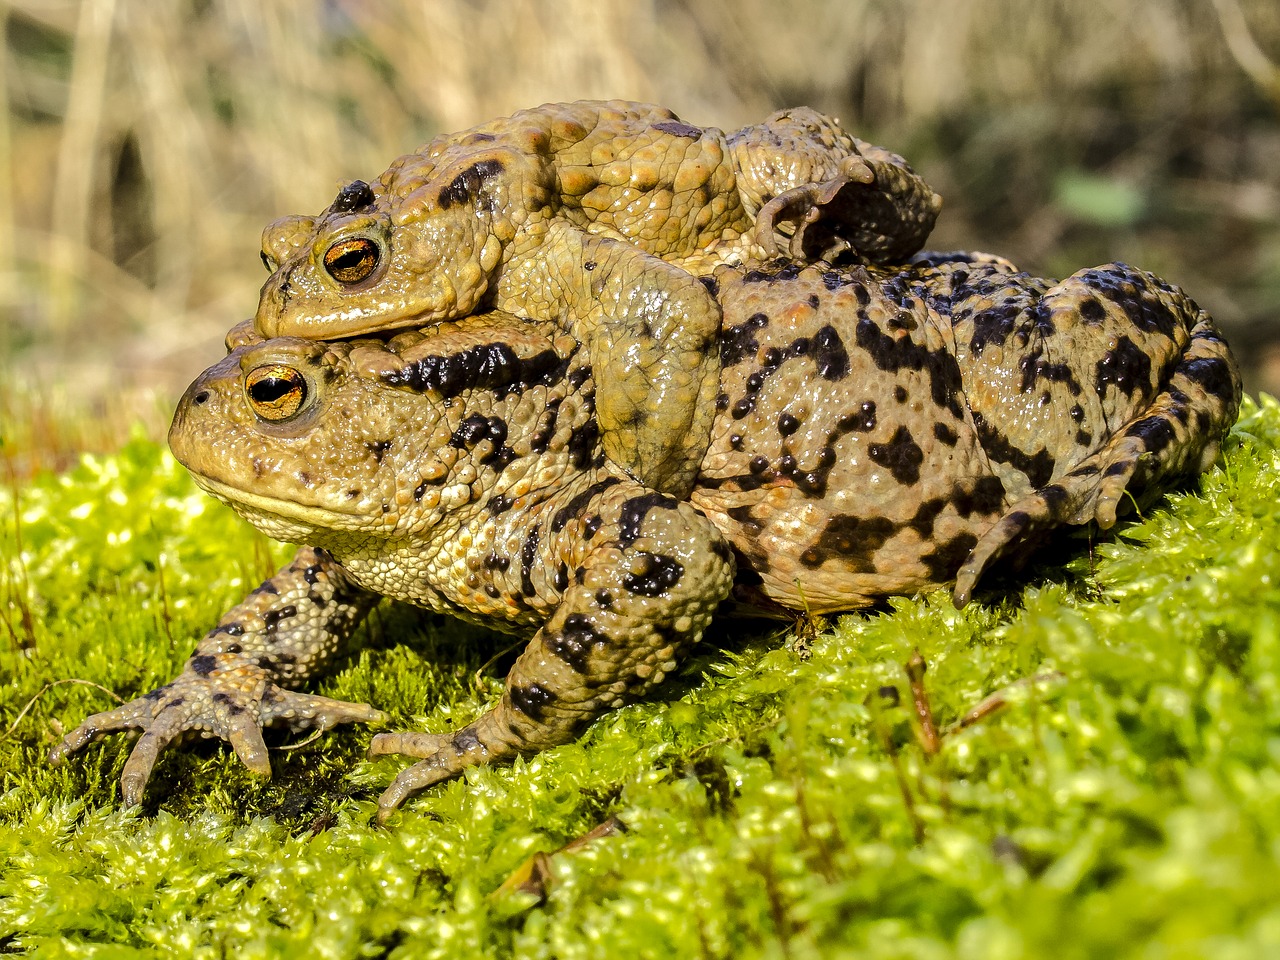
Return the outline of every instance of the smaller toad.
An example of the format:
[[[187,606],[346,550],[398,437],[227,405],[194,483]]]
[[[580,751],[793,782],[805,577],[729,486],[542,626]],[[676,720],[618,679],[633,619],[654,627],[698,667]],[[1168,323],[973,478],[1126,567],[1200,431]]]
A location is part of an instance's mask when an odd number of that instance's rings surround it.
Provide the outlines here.
[[[715,340],[720,324],[720,307],[698,279],[718,266],[782,250],[812,260],[839,255],[870,262],[903,260],[920,248],[933,225],[941,202],[899,157],[847,135],[834,120],[807,108],[784,111],[727,136],[718,129],[692,126],[662,107],[623,101],[546,104],[433,141],[392,164],[372,185],[357,181],[344,188],[322,216],[278,219],[263,234],[263,260],[273,272],[263,289],[255,324],[263,337],[342,338],[449,320],[494,307],[534,322],[551,321],[589,347],[600,385],[597,401],[604,446],[615,463],[649,486],[683,497],[694,483],[691,471],[708,441],[718,368]]]

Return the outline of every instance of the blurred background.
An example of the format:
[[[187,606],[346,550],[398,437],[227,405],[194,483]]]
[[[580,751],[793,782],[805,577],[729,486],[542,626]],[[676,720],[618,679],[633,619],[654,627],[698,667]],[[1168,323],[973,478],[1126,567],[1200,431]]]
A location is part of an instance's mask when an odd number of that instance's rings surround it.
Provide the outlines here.
[[[0,453],[13,471],[62,466],[81,449],[111,449],[136,426],[162,437],[174,401],[190,379],[221,355],[225,329],[254,311],[264,272],[258,257],[260,229],[277,215],[322,211],[345,179],[375,177],[392,159],[432,137],[545,101],[619,97],[659,102],[693,123],[733,129],[781,107],[806,104],[839,117],[852,132],[905,154],[947,201],[931,247],[999,251],[1027,269],[1056,277],[1117,258],[1136,263],[1180,284],[1221,321],[1246,368],[1247,389],[1280,392],[1280,4],[1273,0],[649,0],[404,0],[0,0],[5,35],[0,55],[0,373]]]

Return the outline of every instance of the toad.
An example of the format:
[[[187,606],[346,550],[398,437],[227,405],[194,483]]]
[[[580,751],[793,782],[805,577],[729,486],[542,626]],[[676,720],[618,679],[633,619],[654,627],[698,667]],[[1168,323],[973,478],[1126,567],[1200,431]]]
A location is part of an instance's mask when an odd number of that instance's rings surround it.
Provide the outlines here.
[[[693,469],[707,444],[718,377],[716,345],[720,308],[699,280],[718,265],[783,251],[815,260],[840,255],[869,262],[903,260],[919,250],[933,225],[941,202],[898,156],[849,136],[834,120],[805,107],[781,112],[730,135],[685,123],[666,108],[622,101],[547,104],[434,140],[395,162],[372,184],[351,182],[320,217],[286,217],[268,226],[263,237],[263,260],[273,272],[263,289],[255,322],[263,337],[342,338],[454,319],[491,307],[535,321],[554,321],[588,347],[598,377],[597,414],[606,453],[647,486],[684,497],[693,485]]]

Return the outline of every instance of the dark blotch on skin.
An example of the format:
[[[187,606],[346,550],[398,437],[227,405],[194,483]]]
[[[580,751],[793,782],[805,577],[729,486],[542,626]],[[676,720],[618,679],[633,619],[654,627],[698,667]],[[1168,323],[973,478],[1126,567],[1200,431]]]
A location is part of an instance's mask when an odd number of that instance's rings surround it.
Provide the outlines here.
[[[508,434],[508,428],[504,419],[494,416],[488,417],[478,414],[473,414],[462,421],[451,437],[449,442],[452,447],[459,449],[468,449],[483,441],[489,441],[493,449],[479,461],[483,465],[490,467],[499,473],[516,458],[515,452],[504,444]]]
[[[220,692],[214,694],[211,698],[214,702],[224,706],[228,715],[233,716],[239,716],[245,712],[245,708],[239,704],[235,703],[229,695],[225,693]]]
[[[820,567],[830,559],[837,559],[849,567],[853,572],[874,572],[873,555],[899,528],[893,521],[884,517],[861,518],[853,515],[838,515],[829,520],[818,540],[800,555],[801,563],[810,568]]]
[[[1218,399],[1229,399],[1233,394],[1233,383],[1228,364],[1221,357],[1194,358],[1179,365],[1179,371]]]
[[[580,674],[587,674],[592,651],[595,646],[604,644],[604,638],[592,625],[584,614],[571,614],[566,617],[564,626],[561,632],[546,639],[545,644],[549,652]]]
[[[977,543],[977,537],[970,533],[963,533],[943,543],[938,544],[933,551],[922,556],[921,560],[927,569],[930,581],[937,583],[944,583],[954,578],[955,574]]]
[[[844,378],[850,371],[849,355],[843,341],[833,326],[825,325],[812,338],[812,353],[819,375],[828,381],[835,382]]]
[[[829,290],[834,291],[852,285],[854,294],[859,306],[866,307],[870,302],[870,295],[866,286],[867,275],[864,269],[855,268],[847,271],[830,270],[823,273],[822,280],[825,287]]]
[[[531,572],[536,562],[540,538],[537,530],[532,530],[522,544],[521,555],[521,590],[526,597],[534,597],[534,589],[531,578]]]
[[[538,454],[545,453],[555,433],[558,417],[558,413],[562,398],[556,397],[549,402],[546,410],[542,413],[537,430],[533,434],[529,442],[531,452]],[[576,370],[570,372],[569,378],[571,381]]]
[[[967,505],[974,511],[980,514],[987,515],[995,514],[1003,509],[1006,492],[1003,482],[997,477],[993,476],[979,478],[975,483]],[[970,514],[961,509],[962,516],[967,519]]]
[[[748,505],[740,505],[727,509],[727,515],[736,522],[743,526],[743,531],[747,536],[756,537],[764,530],[761,522],[754,518],[751,513],[752,507]]]
[[[1163,416],[1150,416],[1134,423],[1126,431],[1126,435],[1141,438],[1148,452],[1157,454],[1163,451],[1168,445],[1176,440],[1176,433],[1173,427]]]
[[[463,755],[482,749],[482,745],[476,732],[467,727],[455,733],[450,740],[450,745],[456,754]]]
[[[1054,457],[1043,447],[1034,454],[1029,454],[1015,446],[980,414],[975,412],[973,418],[979,441],[988,458],[996,462],[1009,464],[1026,475],[1033,486],[1040,487],[1048,482],[1056,465]]]
[[[459,449],[465,449],[474,445],[488,437],[489,428],[488,419],[481,414],[473,414],[464,420],[454,432],[449,441],[450,446]]]
[[[276,610],[269,610],[263,615],[264,633],[268,635],[272,635],[277,631],[280,621],[294,617],[297,613],[296,606],[291,604]]]
[[[886,443],[874,443],[869,445],[868,454],[873,461],[887,468],[898,482],[905,485],[911,485],[917,483],[920,477],[920,468],[924,457],[923,452],[905,426],[899,426],[890,440]]]
[[[534,683],[526,687],[512,686],[507,692],[512,706],[535,722],[541,721],[544,717],[545,708],[551,705],[558,699],[554,693],[541,685]]]
[[[609,477],[595,483],[576,495],[562,508],[554,515],[551,524],[551,532],[558,532],[564,529],[569,521],[580,517],[593,500],[610,487],[620,482],[617,478]]]
[[[1105,319],[1106,313],[1105,308],[1096,298],[1088,297],[1081,301],[1078,309],[1081,317],[1085,322],[1093,325],[1101,323]]]
[[[1114,349],[1108,351],[1096,366],[1095,383],[1099,396],[1103,395],[1108,384],[1112,385],[1127,396],[1132,396],[1137,390],[1149,387],[1151,371],[1151,358],[1127,336],[1121,336]]]
[[[1081,388],[1070,365],[1065,363],[1051,363],[1042,359],[1041,351],[1038,347],[1035,352],[1022,358],[1019,363],[1021,374],[1020,391],[1024,393],[1031,391],[1040,380],[1065,383],[1074,397],[1081,393]]]
[[[191,658],[188,665],[193,672],[200,676],[207,676],[213,672],[217,665],[216,658],[211,655],[199,655]]]
[[[945,509],[947,502],[944,498],[938,497],[927,500],[920,504],[912,518],[907,522],[907,526],[915,530],[924,541],[932,537],[935,522],[939,514]]]
[[[673,136],[691,139],[699,139],[704,132],[701,128],[676,120],[658,122],[651,125],[653,129]]]
[[[1121,307],[1135,327],[1147,333],[1159,333],[1169,338],[1179,321],[1177,315],[1159,295],[1171,293],[1171,288],[1124,264],[1114,264],[1105,268],[1083,271],[1081,277],[1084,282]]]
[[[440,192],[438,201],[441,209],[448,209],[455,204],[463,204],[478,199],[488,181],[503,171],[503,163],[495,158],[478,162],[458,175]]]
[[[877,423],[876,405],[874,401],[869,400],[863,402],[857,412],[853,412],[842,415],[837,423],[838,431],[842,434],[854,431],[868,432],[874,429]]]
[[[1053,484],[1044,487],[1038,494],[1049,509],[1054,517],[1061,517],[1068,498],[1068,492],[1059,484]]]
[[[979,356],[989,344],[1002,345],[1012,333],[1018,321],[1028,306],[1024,299],[1019,299],[1000,302],[973,315],[973,332],[970,342],[970,349],[975,356]]]
[[[622,505],[619,522],[619,544],[624,548],[629,547],[640,535],[643,522],[649,511],[654,508],[669,509],[676,509],[678,502],[669,496],[656,492],[651,492],[629,499]]]
[[[520,358],[508,344],[496,343],[474,345],[456,354],[427,356],[409,363],[400,369],[383,375],[384,382],[393,387],[403,386],[418,392],[435,392],[444,399],[451,399],[469,390],[479,389],[489,390],[501,396],[511,393],[519,393],[534,385],[551,386],[564,378],[569,361],[549,349],[527,358]]]
[[[592,419],[584,423],[572,432],[566,445],[566,451],[569,455],[571,464],[578,470],[584,470],[591,466],[598,449],[600,433],[598,423]]]
[[[747,284],[764,282],[769,283],[794,280],[800,273],[803,268],[802,264],[795,262],[778,260],[749,271],[743,275],[742,282]]]
[[[900,338],[884,334],[870,318],[864,318],[858,322],[855,332],[856,345],[868,354],[878,369],[888,373],[897,373],[903,369],[928,372],[931,399],[935,405],[946,409],[959,420],[965,415],[959,399],[962,381],[956,358],[943,348],[935,352],[905,336]]]
[[[641,573],[629,573],[623,576],[623,585],[630,593],[652,598],[662,596],[678,583],[683,576],[684,566],[675,559],[665,555],[641,551],[636,554],[643,567]]]
[[[763,313],[756,313],[740,324],[724,329],[720,341],[721,363],[725,367],[734,365],[754,356],[759,346],[755,333],[768,325],[768,316]]]

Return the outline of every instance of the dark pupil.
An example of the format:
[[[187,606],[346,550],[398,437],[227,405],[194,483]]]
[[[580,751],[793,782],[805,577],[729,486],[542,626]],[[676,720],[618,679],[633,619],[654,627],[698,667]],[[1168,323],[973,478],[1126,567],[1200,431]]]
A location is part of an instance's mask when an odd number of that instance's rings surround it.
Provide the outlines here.
[[[359,246],[342,253],[331,262],[331,267],[336,271],[355,271],[369,255],[367,247]]]
[[[277,401],[299,387],[295,380],[276,377],[264,377],[253,384],[250,388],[250,392],[254,400],[263,404],[268,404]]]

